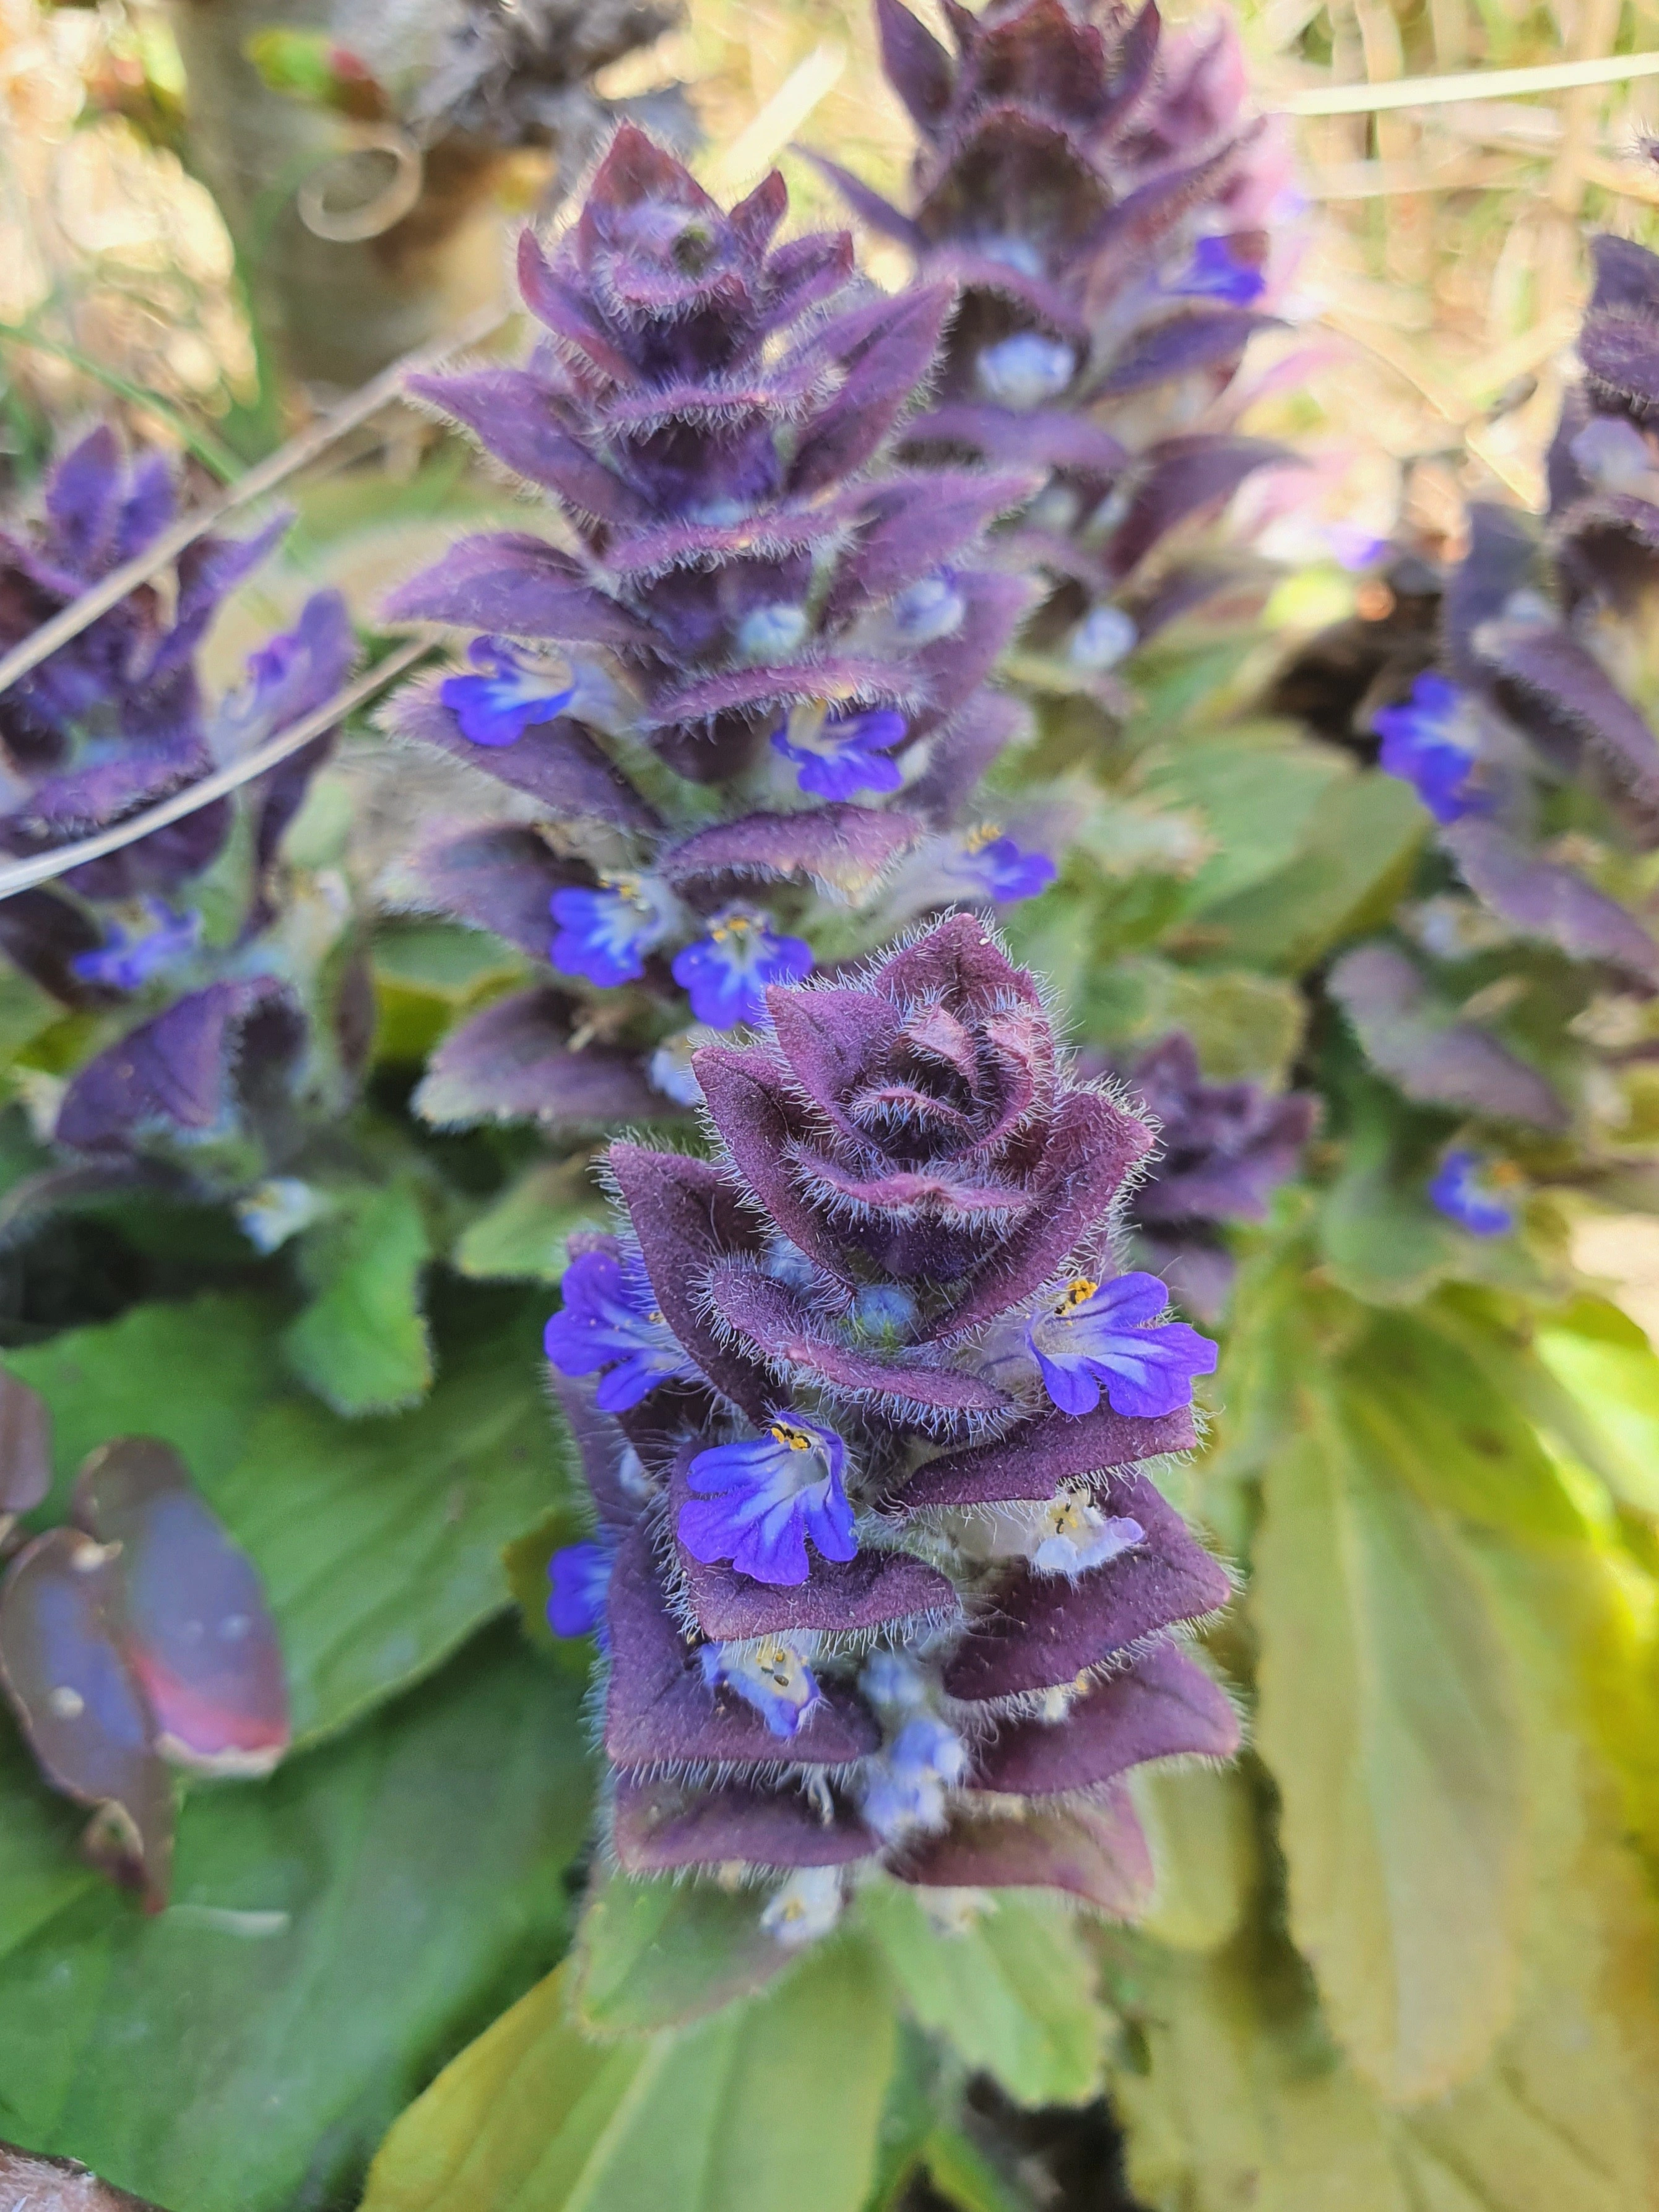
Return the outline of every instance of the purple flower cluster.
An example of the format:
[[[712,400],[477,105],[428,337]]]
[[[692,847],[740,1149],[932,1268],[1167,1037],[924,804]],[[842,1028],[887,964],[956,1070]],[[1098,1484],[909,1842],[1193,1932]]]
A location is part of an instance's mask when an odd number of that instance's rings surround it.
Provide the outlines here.
[[[1207,1323],[1218,1323],[1226,1307],[1235,1269],[1224,1237],[1225,1224],[1265,1220],[1272,1193],[1295,1173],[1316,1121],[1319,1102],[1309,1094],[1270,1095],[1249,1082],[1212,1084],[1203,1080],[1195,1047],[1178,1031],[1165,1038],[1124,1070],[1126,1087],[1152,1118],[1159,1139],[1153,1166],[1132,1194],[1124,1217],[1133,1235],[1133,1252],[1155,1269],[1188,1310]]]
[[[787,1942],[831,1924],[847,1881],[885,1875],[922,1886],[1051,1886],[1121,1915],[1145,1903],[1152,1871],[1123,1782],[1147,1759],[1231,1753],[1238,1731],[1229,1698],[1170,1632],[1224,1604],[1229,1581],[1159,1494],[1144,1464],[1193,1443],[1193,1379],[1213,1370],[1215,1346],[1165,1314],[1162,1284],[1115,1270],[1108,1226],[1152,1133],[1110,1093],[1073,1079],[1035,985],[974,916],[956,915],[885,954],[863,973],[768,988],[762,1040],[702,1048],[692,1062],[720,1152],[714,1161],[617,1142],[607,1162],[623,1209],[616,1232],[576,1254],[547,1345],[584,1454],[599,1533],[554,1558],[550,1618],[560,1632],[602,1632],[612,1844],[628,1873],[737,1866],[786,1880],[757,1917]]]
[[[392,614],[475,630],[470,668],[405,695],[402,726],[542,806],[541,828],[501,823],[438,836],[408,869],[408,902],[501,933],[551,970],[532,990],[492,1006],[444,1043],[419,1102],[430,1118],[453,1122],[533,1113],[548,1126],[671,1115],[687,1085],[653,1089],[647,1071],[684,1063],[688,1022],[728,1031],[763,1018],[766,988],[811,973],[813,947],[792,925],[818,897],[862,908],[910,854],[959,838],[971,793],[1021,719],[984,681],[1031,596],[1024,580],[975,563],[976,541],[1036,483],[1030,470],[894,469],[885,456],[934,362],[952,301],[948,283],[927,283],[890,299],[857,284],[846,234],[775,240],[787,203],[775,175],[728,213],[637,129],[623,126],[595,175],[580,216],[550,255],[531,233],[520,242],[520,284],[544,337],[526,364],[417,380],[420,395],[471,428],[492,456],[556,503],[562,542],[521,532],[471,537],[393,597]],[[1052,861],[1010,843],[942,888],[936,904],[1030,896],[1053,878]],[[597,1009],[590,994],[627,994]]]
[[[112,1164],[149,1146],[195,1147],[236,1119],[240,1082],[257,1083],[295,1056],[303,1017],[295,981],[260,938],[278,909],[280,844],[333,739],[325,732],[252,787],[249,891],[235,945],[210,951],[187,890],[226,851],[236,802],[221,798],[63,878],[0,902],[0,949],[45,989],[74,1009],[139,1002],[126,1031],[72,1077],[56,1121],[58,1142]],[[0,848],[19,856],[52,850],[139,813],[313,712],[344,683],[356,648],[343,601],[331,591],[312,597],[290,630],[251,655],[245,686],[215,703],[204,699],[194,660],[219,605],[268,552],[283,526],[281,519],[246,542],[204,536],[178,556],[171,591],[138,587],[0,696],[0,730],[7,772]],[[0,533],[0,647],[14,643],[159,537],[174,519],[172,465],[153,452],[127,460],[112,431],[102,427],[66,453],[48,475],[40,515]]]
[[[1042,478],[1019,526],[1018,556],[1052,578],[1051,596],[1030,628],[1030,641],[1070,659],[1078,680],[1109,704],[1121,697],[1109,672],[1139,640],[1224,585],[1225,563],[1166,561],[1169,533],[1217,512],[1250,472],[1284,456],[1265,442],[1231,434],[1225,399],[1251,336],[1273,323],[1273,225],[1289,191],[1289,145],[1276,127],[1245,116],[1245,73],[1235,30],[1224,18],[1188,33],[1166,33],[1153,6],[1133,15],[1080,0],[993,0],[981,11],[946,9],[952,52],[897,0],[876,0],[884,66],[919,134],[909,195],[901,209],[828,160],[821,163],[867,223],[909,249],[923,279],[951,282],[961,293],[928,410],[908,426],[914,451],[1038,469]]]

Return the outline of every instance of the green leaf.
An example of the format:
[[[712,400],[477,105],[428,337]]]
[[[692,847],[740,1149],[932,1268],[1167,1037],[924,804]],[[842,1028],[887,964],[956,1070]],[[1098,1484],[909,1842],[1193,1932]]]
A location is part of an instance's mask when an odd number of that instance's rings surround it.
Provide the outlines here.
[[[1659,1516],[1659,1359],[1642,1333],[1614,1308],[1585,1298],[1562,1317],[1561,1324],[1540,1329],[1536,1338],[1537,1355],[1569,1402],[1563,1441],[1585,1460],[1624,1503],[1649,1516]]]
[[[552,1283],[561,1280],[566,1265],[565,1240],[574,1229],[603,1226],[604,1207],[586,1158],[538,1166],[530,1171],[469,1225],[454,1248],[453,1264],[465,1276],[487,1279],[529,1279]]]
[[[962,2212],[1030,2212],[1030,2199],[999,2172],[971,2139],[959,2128],[941,2125],[932,2130],[922,2148],[922,2158],[933,2191]]]
[[[1355,1121],[1340,1172],[1325,1197],[1320,1219],[1321,1241],[1331,1279],[1352,1296],[1378,1304],[1413,1304],[1425,1297],[1455,1261],[1457,1247],[1445,1221],[1428,1205],[1423,1174],[1401,1171],[1395,1158],[1396,1110],[1368,1085],[1350,1101]]]
[[[1229,1939],[1241,1922],[1259,1882],[1260,1870],[1248,1785],[1238,1768],[1141,1768],[1133,1778],[1134,1800],[1158,1875],[1154,1904],[1140,1924],[1160,1942],[1182,1950],[1212,1950]]]
[[[438,1663],[485,1620],[513,1602],[501,1552],[568,1496],[563,1445],[539,1389],[542,1300],[512,1293],[469,1292],[465,1331],[445,1332],[441,1379],[422,1405],[401,1417],[345,1421],[313,1401],[295,1398],[271,1405],[252,1425],[236,1464],[208,1478],[197,1470],[207,1497],[259,1568],[283,1636],[296,1738],[311,1739],[337,1729]]]
[[[990,1910],[959,1931],[941,1932],[911,1889],[885,1882],[866,1891],[860,1899],[861,1923],[876,1939],[908,2007],[925,2027],[948,2039],[969,2067],[990,2072],[1015,2100],[1030,2106],[1086,2102],[1100,2087],[1108,2021],[1097,1996],[1094,1969],[1079,1939],[1077,1920],[1055,1899],[1036,1893],[996,1892]]]
[[[1329,786],[1311,812],[1298,855],[1275,875],[1204,909],[1203,926],[1221,934],[1228,957],[1291,974],[1303,973],[1340,940],[1386,917],[1403,890],[1428,818],[1408,785],[1379,772],[1370,771]]]
[[[398,2121],[375,2161],[362,2212],[860,2212],[873,2178],[884,2099],[895,2058],[896,2025],[872,1959],[843,1938],[811,1954],[780,1989],[690,2030],[608,2045],[586,2041],[567,2016],[563,1969],[548,1978],[468,2048]]]
[[[56,1484],[51,1510],[61,1513],[73,1474],[90,1449],[119,1434],[148,1434],[174,1445],[199,1483],[221,1476],[244,1449],[256,1412],[280,1389],[276,1310],[258,1297],[210,1296],[180,1304],[139,1305],[109,1324],[66,1332],[40,1346],[5,1352],[5,1368],[41,1394],[52,1414]]]
[[[422,1274],[431,1250],[420,1198],[407,1182],[342,1193],[338,1209],[303,1237],[301,1265],[313,1294],[311,1303],[283,1334],[283,1349],[295,1372],[334,1410],[348,1416],[390,1411],[417,1402],[433,1380],[432,1351],[421,1301]]]
[[[374,939],[373,965],[378,1015],[375,1044],[376,1059],[398,1063],[419,1063],[458,1018],[507,988],[529,972],[523,957],[493,934],[439,921],[414,921],[381,926]]]
[[[1357,2068],[1387,2096],[1409,2101],[1437,2094],[1480,2066],[1514,2006],[1526,1826],[1515,1684],[1482,1585],[1453,1528],[1402,1483],[1389,1462],[1328,1401],[1308,1398],[1308,1425],[1268,1469],[1250,1606],[1261,1650],[1257,1745],[1281,1792],[1280,1838],[1289,1868],[1291,1933],[1313,1966],[1334,2029]]]
[[[428,1690],[340,1744],[287,1764],[268,1783],[197,1790],[181,1816],[173,1905],[152,1920],[102,1882],[83,1889],[0,1962],[0,2062],[8,2134],[33,2149],[73,2154],[118,2184],[181,2212],[279,2212],[296,2203],[345,2203],[374,2144],[443,2051],[558,1955],[568,1911],[561,1873],[586,1827],[589,1786],[576,1692],[500,1636],[470,1652]]]
[[[1304,845],[1318,803],[1329,790],[1352,776],[1349,762],[1333,747],[1311,743],[1271,726],[1263,731],[1178,743],[1146,773],[1147,790],[1158,798],[1195,808],[1212,836],[1217,848],[1192,879],[1188,911],[1200,913],[1273,877],[1293,860]]]
[[[573,1966],[572,2002],[578,2021],[598,2036],[645,2033],[698,2018],[759,1989],[798,1960],[760,1926],[763,1899],[752,1889],[725,1890],[710,1881],[639,1881],[613,1875],[595,1888],[582,1917]]]

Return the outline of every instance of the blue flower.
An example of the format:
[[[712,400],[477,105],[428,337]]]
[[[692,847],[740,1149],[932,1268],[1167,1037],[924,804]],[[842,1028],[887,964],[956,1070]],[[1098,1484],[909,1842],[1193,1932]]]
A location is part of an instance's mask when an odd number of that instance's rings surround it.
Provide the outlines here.
[[[648,878],[626,876],[607,878],[600,889],[565,888],[553,893],[550,903],[551,915],[559,927],[550,948],[551,964],[605,988],[640,978],[644,972],[644,955],[657,947],[674,930],[675,906],[665,887]]]
[[[945,1723],[928,1712],[919,1712],[906,1720],[895,1740],[868,1768],[861,1797],[861,1810],[867,1823],[886,1841],[915,1832],[937,1831],[945,1824],[945,1791],[960,1782],[968,1766],[967,1746]]]
[[[137,992],[152,979],[188,958],[198,948],[202,921],[198,914],[178,915],[159,900],[148,897],[142,902],[143,926],[129,928],[112,920],[101,946],[73,957],[70,963],[73,972],[84,981],[127,992]]]
[[[717,1030],[731,1030],[741,1023],[761,1023],[766,1017],[764,991],[768,983],[797,983],[811,972],[814,963],[811,949],[802,939],[774,934],[763,912],[736,902],[711,919],[708,935],[679,951],[672,962],[672,977],[689,993],[695,1018]]]
[[[949,574],[940,573],[921,579],[898,595],[892,603],[892,619],[900,636],[913,647],[927,645],[953,634],[960,628],[966,613],[966,601]]]
[[[838,1865],[799,1868],[779,1886],[760,1917],[761,1929],[785,1948],[796,1948],[829,1934],[838,1922],[843,1905],[842,1870]]]
[[[858,1552],[853,1512],[842,1484],[847,1448],[838,1433],[811,1419],[793,1415],[773,1421],[764,1437],[704,1449],[692,1461],[687,1476],[695,1496],[681,1507],[678,1534],[693,1557],[707,1564],[729,1560],[738,1571],[769,1585],[799,1585],[808,1579],[807,1537],[827,1560],[849,1561]]]
[[[1091,674],[1103,674],[1115,666],[1133,651],[1139,641],[1139,630],[1133,618],[1121,609],[1107,602],[1094,605],[1072,634],[1066,653],[1073,666]]]
[[[747,660],[769,662],[783,659],[800,644],[811,624],[806,608],[793,602],[776,602],[751,608],[738,623],[737,633],[738,649]]]
[[[1479,763],[1479,734],[1463,693],[1445,678],[1431,672],[1419,677],[1407,700],[1377,710],[1372,725],[1382,740],[1379,762],[1384,770],[1410,782],[1437,822],[1449,824],[1470,813],[1485,811],[1491,802],[1474,784]]]
[[[1262,270],[1238,258],[1232,237],[1213,234],[1199,239],[1186,270],[1167,289],[1176,296],[1210,298],[1238,307],[1251,305],[1266,289],[1266,277]]]
[[[544,1330],[544,1354],[559,1373],[574,1377],[607,1369],[594,1400],[600,1411],[614,1413],[631,1409],[666,1379],[694,1377],[696,1371],[659,1310],[643,1269],[605,1251],[587,1251],[575,1257],[562,1279],[563,1309],[550,1317]]]
[[[594,1541],[584,1541],[556,1551],[550,1560],[548,1571],[551,1588],[546,1610],[550,1627],[560,1638],[574,1638],[593,1633],[603,1626],[612,1563],[607,1550]]]
[[[269,1255],[333,1207],[330,1197],[298,1177],[268,1178],[257,1184],[235,1202],[234,1211],[241,1231],[259,1252]]]
[[[797,781],[799,789],[828,800],[848,799],[861,792],[886,793],[899,789],[902,774],[887,750],[902,741],[908,729],[904,716],[893,708],[881,708],[844,714],[797,711],[772,737],[773,747],[798,767]]]
[[[1076,372],[1079,358],[1071,345],[1034,331],[1015,334],[980,351],[975,362],[976,380],[985,397],[996,404],[1021,412],[1046,405],[1063,394]]]
[[[485,672],[449,677],[441,686],[441,702],[454,714],[466,739],[483,747],[504,747],[518,742],[528,728],[552,720],[569,705],[576,692],[574,684],[562,684],[550,672],[535,669],[500,639],[485,636],[475,639],[468,653],[475,669]]]
[[[1079,1416],[1096,1410],[1103,1385],[1111,1409],[1129,1418],[1152,1418],[1171,1413],[1190,1403],[1194,1377],[1215,1370],[1218,1346],[1185,1323],[1157,1323],[1168,1304],[1168,1288],[1158,1278],[1146,1273],[1127,1273],[1103,1284],[1085,1277],[1072,1280],[1057,1303],[1042,1309],[1028,1323],[1027,1340],[1053,1403],[1068,1415]]]
[[[723,1686],[732,1690],[760,1713],[772,1734],[782,1738],[793,1738],[822,1700],[822,1692],[798,1641],[782,1638],[769,1638],[752,1644],[714,1644],[702,1645],[697,1655],[703,1678],[709,1688]]]
[[[1516,1226],[1524,1182],[1519,1171],[1510,1162],[1491,1159],[1468,1148],[1455,1148],[1447,1152],[1429,1188],[1430,1200],[1438,1212],[1473,1235],[1488,1237],[1508,1235]]]
[[[951,872],[979,895],[1001,905],[1040,895],[1056,880],[1057,870],[1050,857],[1040,851],[1023,849],[994,823],[981,825],[965,837],[951,865]]]

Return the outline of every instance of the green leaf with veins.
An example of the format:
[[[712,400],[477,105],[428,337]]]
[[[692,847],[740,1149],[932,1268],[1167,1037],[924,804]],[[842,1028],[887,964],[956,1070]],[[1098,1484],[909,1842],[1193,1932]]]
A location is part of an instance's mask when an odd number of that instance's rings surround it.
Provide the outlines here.
[[[565,1937],[568,1901],[561,1874],[586,1833],[590,1784],[577,1691],[499,1633],[471,1650],[428,1689],[336,1746],[288,1762],[268,1783],[198,1788],[182,1814],[172,1905],[153,1919],[66,1857],[62,1901],[43,1911],[41,1889],[0,1844],[0,1931],[18,1922],[17,1899],[32,1896],[33,1934],[0,1953],[0,2064],[7,2135],[33,2149],[72,2154],[117,2184],[181,2212],[283,2212],[297,2203],[346,2203],[376,2141],[447,2049],[555,1960]],[[26,1784],[8,1774],[3,1828],[36,1818]]]
[[[416,1403],[433,1380],[432,1349],[422,1303],[422,1279],[431,1248],[420,1195],[410,1182],[400,1181],[379,1188],[359,1186],[339,1191],[334,1210],[301,1238],[300,1266],[313,1293],[311,1303],[283,1334],[283,1349],[295,1372],[336,1412],[349,1415],[387,1412]]]

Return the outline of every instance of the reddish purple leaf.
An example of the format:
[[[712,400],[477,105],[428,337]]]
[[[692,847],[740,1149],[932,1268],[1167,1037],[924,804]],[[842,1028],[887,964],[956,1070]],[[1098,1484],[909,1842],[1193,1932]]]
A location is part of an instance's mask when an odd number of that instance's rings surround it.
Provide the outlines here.
[[[1434,1006],[1420,974],[1406,955],[1393,945],[1376,941],[1348,951],[1331,971],[1328,988],[1346,1013],[1370,1061],[1410,1099],[1552,1130],[1565,1128],[1569,1118],[1566,1107],[1547,1080],[1481,1029],[1450,1018]]]
[[[155,1748],[173,1763],[210,1774],[263,1775],[275,1767],[290,1742],[286,1681],[278,1637],[257,1571],[196,1490],[177,1451],[154,1438],[125,1437],[101,1446],[88,1459],[76,1480],[73,1509],[76,1520],[104,1547],[120,1547],[113,1576],[115,1614],[122,1651],[154,1717]]]
[[[71,1082],[61,1103],[55,1132],[58,1142],[82,1151],[125,1148],[154,1130],[200,1135],[227,1121],[235,1109],[238,1065],[278,1064],[296,1054],[303,1035],[301,1015],[282,984],[269,976],[214,983],[180,1000],[153,1019],[140,1024],[91,1061]]]
[[[636,1782],[623,1777],[615,1795],[612,1838],[619,1863],[625,1874],[644,1875],[700,1866],[745,1865],[779,1869],[848,1864],[875,1854],[878,1840],[848,1809],[838,1804],[830,1821],[805,1797],[787,1788],[772,1792],[739,1783],[693,1790],[669,1780]]]
[[[1229,1759],[1238,1752],[1241,1733],[1237,1713],[1221,1688],[1171,1641],[1164,1639],[1084,1692],[1058,1721],[1005,1719],[995,1738],[981,1750],[969,1787],[997,1793],[1038,1797],[1097,1789],[1142,1763],[1181,1755]]]
[[[442,678],[410,687],[396,700],[393,726],[398,735],[431,744],[535,799],[558,816],[596,818],[630,830],[650,830],[659,826],[657,816],[581,726],[566,717],[534,726],[511,745],[482,748],[468,741],[439,696]]]
[[[450,1033],[433,1054],[413,1103],[422,1118],[439,1127],[464,1127],[489,1121],[538,1121],[545,1127],[574,1128],[673,1118],[677,1109],[649,1085],[637,1054],[599,1044],[571,1048],[569,1018],[572,1001],[555,989],[542,988],[495,1001]]]
[[[861,900],[922,835],[922,825],[908,814],[884,811],[846,802],[830,802],[791,814],[752,814],[702,830],[662,854],[659,872],[676,888],[719,884],[722,878],[805,878],[830,895],[846,900]]]
[[[1126,1790],[1112,1784],[1103,1802],[1036,1810],[1024,1818],[961,1817],[942,1833],[912,1848],[893,1866],[895,1874],[915,1885],[955,1888],[1048,1887],[1069,1893],[1113,1918],[1133,1919],[1143,1915],[1152,1899],[1156,1881],[1151,1855]]]
[[[1049,1412],[992,1443],[946,1453],[927,1462],[896,1495],[889,1509],[906,1514],[937,1508],[1047,1500],[1066,1482],[1126,1467],[1164,1453],[1189,1450],[1197,1442],[1190,1407],[1156,1419],[1134,1419],[1114,1413],[1103,1395],[1095,1411],[1078,1417]],[[1115,1504],[1115,1512],[1132,1510]]]
[[[0,1588],[0,1680],[44,1774],[55,1787],[84,1805],[112,1808],[103,1825],[106,1840],[118,1844],[111,1869],[143,1891],[148,1908],[158,1911],[166,1899],[173,1843],[173,1790],[168,1771],[151,1747],[152,1717],[119,1643],[120,1597],[111,1555],[79,1530],[60,1527],[35,1540],[13,1561]]]

